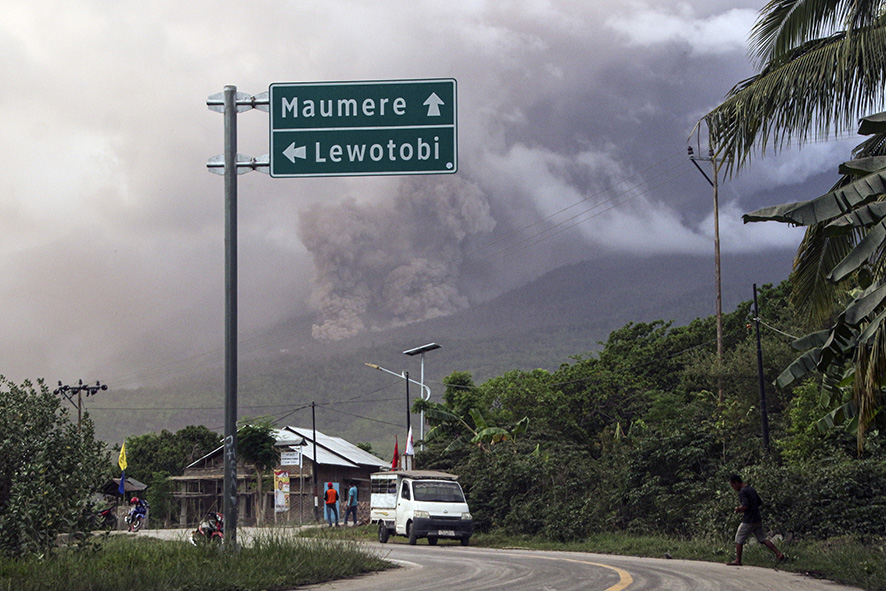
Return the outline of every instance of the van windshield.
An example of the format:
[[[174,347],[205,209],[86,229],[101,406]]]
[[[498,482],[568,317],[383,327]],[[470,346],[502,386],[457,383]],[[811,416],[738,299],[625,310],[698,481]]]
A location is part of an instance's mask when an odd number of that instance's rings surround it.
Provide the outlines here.
[[[464,503],[465,499],[462,491],[459,485],[454,482],[445,482],[435,481],[431,482],[419,481],[414,481],[413,486],[414,490],[415,500],[420,501],[455,503]]]

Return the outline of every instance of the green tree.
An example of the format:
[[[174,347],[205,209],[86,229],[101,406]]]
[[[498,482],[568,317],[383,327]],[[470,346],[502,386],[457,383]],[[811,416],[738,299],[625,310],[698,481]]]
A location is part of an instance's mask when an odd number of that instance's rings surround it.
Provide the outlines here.
[[[244,462],[253,466],[256,480],[256,494],[254,498],[254,505],[257,523],[260,526],[263,522],[264,503],[263,488],[263,479],[267,472],[279,463],[279,454],[276,446],[275,429],[270,418],[265,417],[256,419],[244,420],[238,428],[237,437],[237,448],[238,454]]]
[[[176,519],[170,476],[175,476],[183,474],[185,467],[201,457],[209,453],[221,445],[220,436],[206,427],[191,425],[173,433],[167,430],[130,437],[125,440],[128,461],[127,476],[141,481],[148,486],[147,496],[151,509],[151,518],[167,522]],[[113,465],[116,466],[116,456]]]
[[[219,435],[204,426],[195,426],[191,425],[173,433],[167,430],[156,433],[148,433],[126,438],[126,446],[128,465],[127,474],[148,484],[152,474],[162,472],[172,475],[181,475],[187,465],[217,448],[221,445],[221,439]]]
[[[67,410],[62,408],[60,399],[51,393],[41,380],[35,385],[28,380],[17,386],[0,375],[0,518],[0,552],[8,556],[19,556],[49,552],[55,547],[58,534],[87,531],[93,510],[89,498],[109,476],[107,451],[103,443],[95,439],[93,425],[88,416],[84,417],[79,428],[70,421]]]

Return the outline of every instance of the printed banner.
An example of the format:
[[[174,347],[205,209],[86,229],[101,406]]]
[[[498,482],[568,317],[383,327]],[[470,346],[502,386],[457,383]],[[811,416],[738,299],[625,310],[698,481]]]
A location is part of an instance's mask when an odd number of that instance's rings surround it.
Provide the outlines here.
[[[289,496],[290,490],[290,472],[282,470],[275,470],[274,475],[274,491],[275,513],[288,512],[290,509],[290,500]]]

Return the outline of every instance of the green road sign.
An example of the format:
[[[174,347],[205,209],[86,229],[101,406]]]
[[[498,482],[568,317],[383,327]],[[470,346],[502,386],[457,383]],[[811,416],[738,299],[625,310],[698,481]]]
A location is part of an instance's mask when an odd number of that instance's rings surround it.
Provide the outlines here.
[[[456,82],[453,78],[424,80],[271,84],[269,92],[270,112],[270,174],[274,177],[373,175],[454,173],[457,169],[457,129]]]

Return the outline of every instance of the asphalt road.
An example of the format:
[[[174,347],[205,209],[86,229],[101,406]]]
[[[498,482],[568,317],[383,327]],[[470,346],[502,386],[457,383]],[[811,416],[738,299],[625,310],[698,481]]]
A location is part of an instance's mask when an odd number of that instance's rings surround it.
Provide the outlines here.
[[[858,591],[857,589],[781,571],[755,567],[731,567],[721,564],[691,561],[641,558],[582,553],[491,549],[443,545],[432,547],[420,544],[415,546],[397,544],[373,545],[373,550],[404,568],[305,588],[326,591],[411,591],[432,590],[436,591],[525,590],[550,591],[741,591]]]
[[[630,557],[586,553],[492,549],[460,546],[443,540],[434,548],[421,541],[415,546],[398,543],[367,543],[368,548],[403,568],[304,588],[316,591],[485,591],[490,590],[513,591],[531,590],[536,591],[792,591],[859,591],[858,589],[773,569],[746,566],[732,567],[717,563]],[[187,539],[188,530],[146,530],[135,535],[150,535],[170,539]],[[238,531],[240,543],[247,543],[253,528],[242,528]]]

